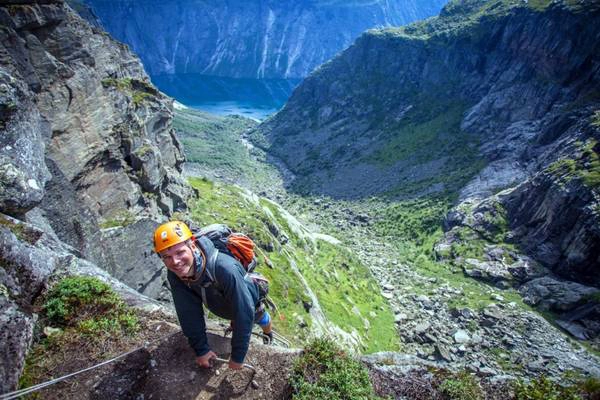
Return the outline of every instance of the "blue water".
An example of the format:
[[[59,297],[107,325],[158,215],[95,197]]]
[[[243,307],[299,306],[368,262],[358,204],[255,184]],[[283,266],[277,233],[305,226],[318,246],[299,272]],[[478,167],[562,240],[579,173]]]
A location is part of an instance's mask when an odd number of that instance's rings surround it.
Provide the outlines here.
[[[160,75],[151,77],[152,82],[163,92],[189,107],[219,115],[227,115],[238,114],[258,120],[262,120],[279,110],[285,103],[300,80],[270,79],[242,79],[226,78],[195,74],[174,74],[172,75]]]

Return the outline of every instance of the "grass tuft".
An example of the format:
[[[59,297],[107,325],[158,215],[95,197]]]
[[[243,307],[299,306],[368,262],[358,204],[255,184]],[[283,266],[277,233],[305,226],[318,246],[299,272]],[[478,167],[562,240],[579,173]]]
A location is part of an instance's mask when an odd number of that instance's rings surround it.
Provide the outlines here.
[[[302,354],[295,362],[290,379],[291,384],[294,392],[292,398],[298,400],[329,399],[329,400],[378,399],[373,390],[366,367],[355,360],[342,350],[331,339],[316,339],[307,346]]]

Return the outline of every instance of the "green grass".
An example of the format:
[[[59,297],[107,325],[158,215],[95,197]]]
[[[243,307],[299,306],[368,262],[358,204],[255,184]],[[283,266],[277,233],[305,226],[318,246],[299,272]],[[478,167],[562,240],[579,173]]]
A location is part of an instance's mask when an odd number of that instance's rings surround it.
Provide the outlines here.
[[[440,153],[445,153],[452,140],[456,140],[456,134],[460,131],[459,127],[465,107],[461,105],[457,105],[439,114],[419,116],[410,114],[417,114],[412,109],[400,124],[394,125],[385,128],[391,138],[383,147],[369,155],[368,160],[384,165],[390,165],[403,160],[410,160],[414,163],[423,163],[439,157]]]
[[[369,377],[367,368],[351,357],[339,347],[331,339],[316,339],[309,344],[294,364],[290,378],[290,382],[293,390],[292,399],[299,400],[327,399],[332,400],[359,400],[379,399],[374,393]]]
[[[460,101],[452,103],[408,90],[406,96],[414,106],[398,121],[382,116],[379,123],[374,123],[374,132],[381,131],[380,144],[371,152],[361,158],[364,162],[374,164],[383,170],[401,162],[409,166],[421,166],[418,176],[406,177],[384,193],[393,198],[402,198],[418,196],[423,192],[435,187],[437,192],[448,195],[457,191],[485,166],[485,161],[478,153],[479,139],[461,130],[460,125],[468,105]],[[452,93],[456,91],[456,85],[448,84],[443,87],[430,90],[436,93]]]
[[[215,171],[221,171],[231,176],[239,175],[253,177],[261,171],[256,166],[255,161],[250,157],[249,150],[241,144],[241,134],[256,125],[255,121],[245,118],[236,116],[224,117],[219,117],[193,110],[187,109],[185,110],[176,110],[173,125],[184,146],[184,150],[187,161],[198,164]]]
[[[234,229],[248,234],[259,247],[259,258],[267,257],[275,267],[269,268],[263,260],[257,269],[270,280],[270,293],[280,310],[280,315],[274,318],[275,329],[299,343],[307,336],[307,332],[297,326],[302,321],[311,326],[311,320],[303,305],[310,298],[297,271],[302,275],[316,295],[326,317],[347,332],[356,331],[362,340],[362,350],[369,352],[398,349],[399,339],[394,327],[393,314],[379,292],[378,286],[368,270],[359,260],[343,247],[319,239],[313,240],[303,227],[291,227],[282,210],[273,203],[264,199],[253,200],[241,189],[234,186],[214,183],[206,179],[192,178],[189,183],[200,193],[199,199],[191,205],[191,218],[202,226],[213,223],[225,223]],[[276,237],[271,231],[280,232]],[[369,326],[364,326],[367,319]]]

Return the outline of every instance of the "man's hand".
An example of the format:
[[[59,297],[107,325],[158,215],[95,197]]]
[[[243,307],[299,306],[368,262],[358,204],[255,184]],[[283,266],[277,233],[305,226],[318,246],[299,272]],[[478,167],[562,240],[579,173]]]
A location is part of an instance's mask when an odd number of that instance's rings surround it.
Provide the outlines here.
[[[238,370],[242,369],[243,365],[243,363],[239,363],[235,362],[234,361],[230,359],[228,364],[230,369],[234,370]]]
[[[206,368],[210,368],[212,367],[211,360],[216,359],[217,355],[212,351],[210,351],[205,354],[201,356],[196,357],[196,363],[201,367]]]

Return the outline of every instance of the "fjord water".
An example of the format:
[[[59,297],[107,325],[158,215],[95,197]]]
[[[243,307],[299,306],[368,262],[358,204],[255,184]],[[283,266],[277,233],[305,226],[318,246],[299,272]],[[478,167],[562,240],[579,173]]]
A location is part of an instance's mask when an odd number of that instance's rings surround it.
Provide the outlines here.
[[[152,81],[160,90],[186,106],[219,115],[239,114],[257,120],[262,120],[279,110],[285,103],[300,80],[296,79],[257,79],[217,77],[198,74],[170,74],[151,76]]]

